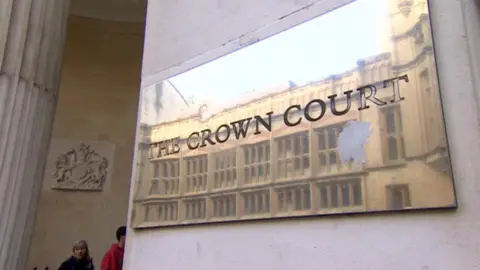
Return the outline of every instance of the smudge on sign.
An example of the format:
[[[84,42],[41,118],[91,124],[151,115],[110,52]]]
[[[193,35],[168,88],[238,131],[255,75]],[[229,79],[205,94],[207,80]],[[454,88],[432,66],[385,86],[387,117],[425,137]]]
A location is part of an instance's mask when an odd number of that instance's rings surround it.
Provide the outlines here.
[[[371,133],[370,126],[370,122],[356,121],[348,121],[343,130],[339,135],[338,140],[338,151],[342,162],[347,162],[351,160],[356,164],[365,163],[366,161],[366,157],[364,149],[364,145],[367,144],[369,138]]]

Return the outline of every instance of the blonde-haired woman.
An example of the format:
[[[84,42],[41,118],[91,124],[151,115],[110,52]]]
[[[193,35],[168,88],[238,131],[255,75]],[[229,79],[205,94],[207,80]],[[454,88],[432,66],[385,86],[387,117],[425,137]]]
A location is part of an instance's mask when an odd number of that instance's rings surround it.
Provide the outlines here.
[[[81,240],[75,243],[72,250],[72,256],[63,262],[59,268],[59,270],[94,270],[94,267],[92,259],[89,254],[89,251],[87,241]]]

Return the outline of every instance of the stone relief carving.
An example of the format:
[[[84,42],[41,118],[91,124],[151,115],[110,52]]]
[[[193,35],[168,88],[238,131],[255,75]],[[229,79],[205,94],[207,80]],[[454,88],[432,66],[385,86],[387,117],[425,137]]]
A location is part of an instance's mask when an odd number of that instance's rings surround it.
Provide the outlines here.
[[[102,190],[108,174],[109,164],[107,159],[96,152],[90,145],[81,143],[78,148],[73,148],[59,156],[55,162],[55,168],[53,176],[55,182],[52,188],[55,189],[80,190]]]

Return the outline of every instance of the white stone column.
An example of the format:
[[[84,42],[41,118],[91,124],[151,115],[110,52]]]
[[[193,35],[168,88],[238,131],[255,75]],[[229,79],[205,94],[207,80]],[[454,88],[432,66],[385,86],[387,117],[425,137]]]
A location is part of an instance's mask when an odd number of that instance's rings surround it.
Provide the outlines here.
[[[61,64],[69,5],[69,0],[0,0],[0,7],[0,269],[5,270],[23,269],[27,255],[29,243],[35,217],[36,206],[41,188],[57,97]]]

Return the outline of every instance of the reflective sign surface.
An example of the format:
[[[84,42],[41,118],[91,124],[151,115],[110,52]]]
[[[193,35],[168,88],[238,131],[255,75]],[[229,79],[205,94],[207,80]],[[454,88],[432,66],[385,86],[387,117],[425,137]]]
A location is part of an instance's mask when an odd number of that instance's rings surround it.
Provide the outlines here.
[[[359,0],[350,4],[223,57],[143,89],[140,107],[137,153],[135,163],[132,226],[137,228],[274,218],[413,209],[454,208],[456,204],[441,103],[427,1]]]

